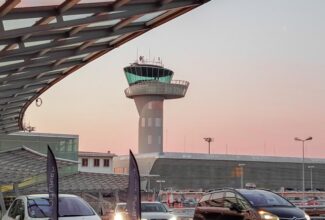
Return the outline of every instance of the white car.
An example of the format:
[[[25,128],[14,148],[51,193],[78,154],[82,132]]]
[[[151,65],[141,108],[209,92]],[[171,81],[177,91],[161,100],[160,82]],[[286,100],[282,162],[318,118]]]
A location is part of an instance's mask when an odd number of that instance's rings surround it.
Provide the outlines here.
[[[176,219],[175,215],[171,214],[162,203],[158,202],[141,202],[141,219],[144,220],[151,220],[155,219],[164,220],[176,220]],[[115,210],[114,220],[122,220],[127,219],[125,216],[127,211],[126,208],[126,203],[117,203]]]
[[[16,198],[9,208],[6,213],[2,218],[2,220],[49,220],[49,200],[47,194],[38,194],[36,195],[32,195],[20,196]],[[60,194],[59,197],[59,220],[99,220],[101,219],[91,207],[89,204],[79,197],[74,195]]]

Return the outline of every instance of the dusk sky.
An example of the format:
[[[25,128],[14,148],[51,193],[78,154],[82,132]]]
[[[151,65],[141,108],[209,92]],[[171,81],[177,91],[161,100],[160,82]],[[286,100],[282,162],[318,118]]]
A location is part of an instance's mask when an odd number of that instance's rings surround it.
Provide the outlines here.
[[[300,142],[295,142],[293,137],[304,137],[312,136],[313,140],[306,143],[305,153],[307,157],[325,157],[325,119],[324,114],[325,100],[325,42],[325,0],[212,0],[212,1],[127,43],[84,67],[54,86],[41,96],[44,104],[38,108],[33,103],[25,114],[25,122],[36,127],[36,132],[78,134],[80,139],[79,148],[84,151],[110,151],[117,154],[127,154],[129,147],[137,153],[137,137],[138,115],[134,101],[125,97],[124,90],[128,85],[122,69],[136,59],[137,49],[141,55],[148,57],[150,49],[151,57],[161,57],[165,66],[175,71],[174,79],[188,80],[190,84],[186,98],[164,102],[164,150],[168,152],[182,152],[205,153],[209,150],[202,137],[213,137],[215,141],[211,145],[211,153],[218,153],[258,155],[295,156],[301,157],[302,151]]]

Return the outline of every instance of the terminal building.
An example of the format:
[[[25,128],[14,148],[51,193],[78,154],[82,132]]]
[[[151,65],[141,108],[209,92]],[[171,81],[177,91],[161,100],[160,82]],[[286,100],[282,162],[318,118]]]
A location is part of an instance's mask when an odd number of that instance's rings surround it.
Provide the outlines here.
[[[169,189],[182,190],[186,189],[191,190],[207,190],[226,187],[240,188],[242,184],[247,185],[255,184],[257,188],[265,188],[273,190],[279,190],[283,189],[292,190],[302,190],[302,158],[284,157],[258,156],[236,155],[223,155],[215,154],[211,155],[205,154],[179,153],[158,153],[140,154],[136,155],[141,175],[148,176],[159,176],[150,182],[151,189],[159,190],[161,183],[164,189]],[[305,190],[311,189],[311,179],[313,189],[324,190],[325,186],[325,159],[317,159],[305,158]],[[114,169],[116,173],[128,172],[128,156],[120,156],[114,158]]]

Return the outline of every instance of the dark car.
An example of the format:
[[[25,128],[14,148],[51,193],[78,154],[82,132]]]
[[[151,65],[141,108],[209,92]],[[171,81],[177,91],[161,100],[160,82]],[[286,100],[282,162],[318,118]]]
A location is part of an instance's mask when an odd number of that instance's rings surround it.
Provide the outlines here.
[[[207,193],[200,200],[195,210],[194,220],[310,220],[310,217],[302,210],[298,208],[284,198],[277,194],[267,190],[251,189],[223,189]]]

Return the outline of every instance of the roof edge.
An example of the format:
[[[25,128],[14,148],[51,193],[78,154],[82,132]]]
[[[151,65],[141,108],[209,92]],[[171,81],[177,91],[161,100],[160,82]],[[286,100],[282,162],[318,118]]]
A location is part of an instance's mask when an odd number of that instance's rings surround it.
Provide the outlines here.
[[[0,151],[0,155],[2,153],[11,152],[19,150],[25,150],[33,154],[43,157],[47,158],[47,155],[41,153],[31,149],[25,146],[20,147],[14,148],[8,150]],[[78,164],[80,163],[77,161],[61,158],[56,157],[56,161],[57,160],[65,162],[68,162]]]

